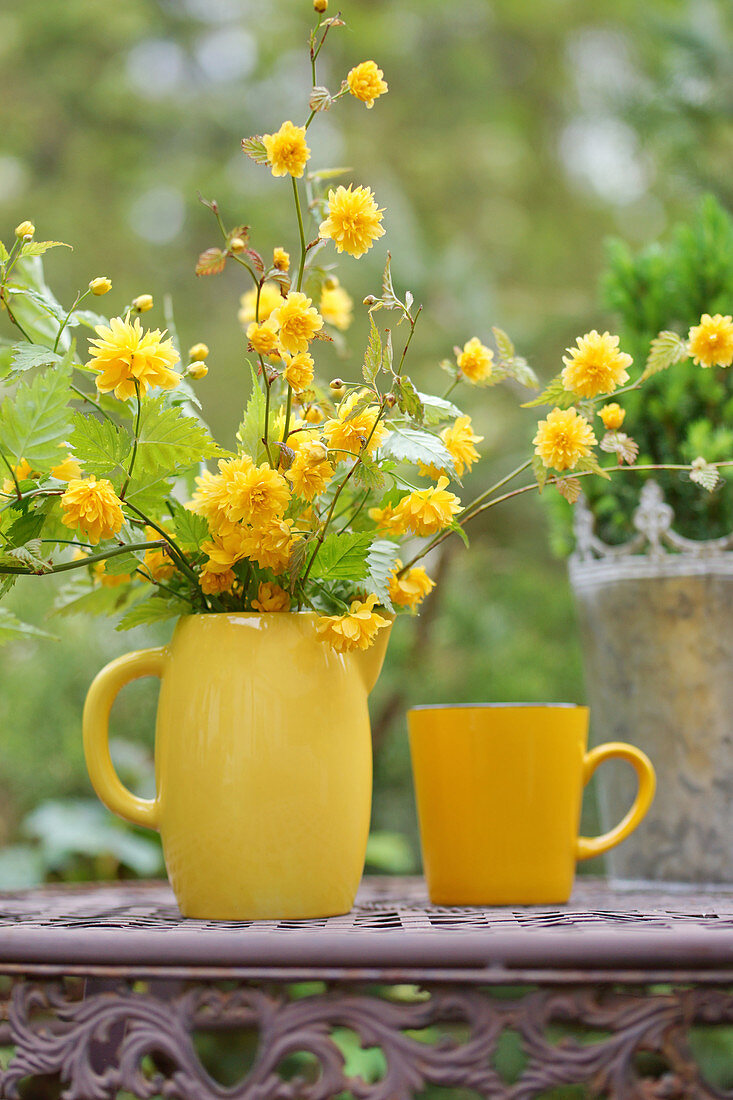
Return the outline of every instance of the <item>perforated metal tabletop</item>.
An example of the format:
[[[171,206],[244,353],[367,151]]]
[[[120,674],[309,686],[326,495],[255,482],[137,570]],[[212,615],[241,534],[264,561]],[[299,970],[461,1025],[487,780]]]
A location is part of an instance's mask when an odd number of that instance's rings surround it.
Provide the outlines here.
[[[687,969],[733,970],[733,893],[666,889],[613,891],[602,880],[579,878],[569,904],[560,906],[481,908],[449,908],[429,905],[422,879],[365,879],[353,910],[347,915],[318,920],[233,922],[182,919],[168,885],[158,882],[49,887],[21,893],[0,895],[0,968],[12,964],[63,965],[67,973],[77,966],[116,966],[250,969],[266,967],[302,969],[335,968],[462,970],[603,970],[634,969],[680,971]]]

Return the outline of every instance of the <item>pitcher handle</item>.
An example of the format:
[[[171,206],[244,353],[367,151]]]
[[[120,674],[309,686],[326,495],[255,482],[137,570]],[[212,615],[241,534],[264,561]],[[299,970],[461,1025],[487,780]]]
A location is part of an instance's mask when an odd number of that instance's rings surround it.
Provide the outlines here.
[[[131,681],[149,675],[162,676],[168,659],[168,650],[163,646],[129,653],[110,662],[96,676],[87,694],[83,715],[83,736],[86,765],[92,785],[98,797],[110,810],[131,823],[154,829],[158,828],[158,799],[142,799],[133,794],[120,781],[111,759],[109,747],[109,717],[112,705],[121,688]]]
[[[585,755],[583,770],[583,783],[587,784],[597,767],[607,759],[620,758],[631,764],[636,771],[638,782],[638,790],[632,806],[619,824],[605,834],[593,838],[579,837],[577,842],[576,859],[581,860],[602,854],[622,842],[641,822],[650,808],[656,788],[656,776],[652,763],[645,753],[632,745],[620,742],[611,742],[595,747]]]

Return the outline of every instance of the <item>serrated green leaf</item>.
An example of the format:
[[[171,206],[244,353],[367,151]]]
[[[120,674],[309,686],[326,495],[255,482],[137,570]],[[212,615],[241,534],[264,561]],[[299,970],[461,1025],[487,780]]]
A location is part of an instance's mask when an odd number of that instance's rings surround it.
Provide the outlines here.
[[[707,491],[711,492],[722,482],[717,468],[713,465],[706,462],[703,458],[698,458],[693,463],[689,475],[690,480],[699,485]]]
[[[558,491],[570,504],[574,504],[578,500],[581,490],[581,484],[580,479],[573,477],[559,479],[555,484]]]
[[[386,339],[384,343],[382,357],[382,369],[387,373],[391,373],[393,369],[393,360],[394,358],[391,332],[388,328],[385,332]]]
[[[366,455],[362,455],[361,460],[357,465],[354,471],[352,480],[357,487],[363,490],[379,490],[383,485],[385,479],[378,465],[370,460]]]
[[[410,378],[404,375],[395,380],[394,389],[399,409],[414,421],[422,423],[424,419],[424,409],[418,393]]]
[[[362,371],[364,379],[367,383],[373,383],[382,366],[382,347],[381,336],[371,313],[369,314],[370,324],[370,332],[364,359]]]
[[[157,596],[153,596],[136,604],[125,613],[115,628],[119,631],[124,631],[138,626],[167,620],[185,613],[186,605],[183,601]]]
[[[23,298],[26,298],[43,311],[60,323],[65,319],[66,313],[63,308],[54,298],[50,296],[28,287],[16,286],[7,286],[5,289],[5,294]]]
[[[200,552],[201,545],[209,536],[208,525],[205,518],[196,514],[182,505],[177,501],[171,501],[175,531],[175,541],[185,551]]]
[[[537,482],[540,494],[541,494],[546,483],[549,471],[544,465],[540,457],[535,454],[532,459],[531,467]]]
[[[31,636],[49,638],[53,638],[54,636],[30,624],[21,621],[9,610],[5,608],[0,608],[0,645],[26,637]]]
[[[400,308],[400,303],[394,290],[391,272],[391,255],[388,251],[382,281],[382,304],[386,309]]]
[[[94,330],[99,325],[108,326],[110,320],[106,317],[90,310],[76,310],[72,314],[67,323],[67,327],[72,328],[80,324]]]
[[[36,538],[31,540],[23,545],[14,547],[6,550],[0,555],[0,562],[4,565],[19,565],[37,574],[44,574],[52,572],[52,567],[47,560],[41,556],[42,546],[41,540]]]
[[[61,362],[62,356],[48,348],[26,342],[21,342],[12,346],[11,353],[12,368],[15,373],[19,373],[35,367],[48,366]]]
[[[0,263],[5,263],[9,258],[9,253],[1,239],[0,241]]]
[[[258,464],[265,460],[266,454],[262,440],[264,432],[264,425],[266,401],[265,395],[261,389],[257,374],[252,364],[248,360],[252,381],[252,388],[242,421],[237,432],[237,438],[246,453]]]
[[[207,249],[199,255],[195,268],[195,272],[196,276],[207,276],[221,273],[225,269],[227,258],[227,254],[221,249],[217,247],[213,247]]]
[[[418,392],[418,396],[423,406],[424,412],[424,424],[432,426],[450,420],[455,419],[463,414],[454,404],[447,400],[433,395],[428,395]]]
[[[687,343],[677,333],[670,331],[661,331],[651,342],[650,349],[644,370],[639,380],[641,383],[653,375],[664,370],[688,357],[689,352]]]
[[[522,404],[521,408],[531,408],[543,405],[551,405],[563,409],[567,409],[573,405],[578,401],[578,397],[570,391],[566,390],[562,382],[562,377],[558,375],[539,396],[531,401]]]
[[[13,456],[17,462],[24,457],[33,468],[42,470],[57,463],[59,456],[59,446],[67,436],[70,414],[69,406],[71,366],[64,362],[39,374],[29,383],[24,383],[18,387],[12,400],[6,399],[0,408],[0,444],[5,454]]]
[[[493,326],[492,331],[499,353],[500,359],[507,363],[514,359],[515,355],[515,349],[513,343],[507,333],[497,326]]]
[[[519,356],[515,356],[510,362],[507,362],[506,367],[507,374],[526,388],[535,389],[539,389],[539,381],[534,371],[523,357]]]
[[[372,535],[367,533],[346,532],[342,534],[330,534],[326,536],[317,555],[310,576],[323,579],[362,580],[367,572],[367,555],[372,542]]]
[[[260,135],[256,135],[248,138],[242,139],[241,144],[243,150],[247,156],[257,164],[264,165],[269,162],[268,153]]]
[[[167,406],[165,395],[143,401],[140,421],[136,465],[141,474],[162,472],[167,476],[173,476],[208,458],[222,453],[201,421],[192,417],[183,416],[180,409]]]
[[[427,432],[411,428],[396,427],[389,433],[381,447],[382,454],[415,465],[423,464],[427,466],[433,465],[437,468],[455,474],[454,459],[441,439]]]
[[[132,446],[132,440],[127,431],[106,419],[98,419],[92,415],[86,415],[76,412],[73,417],[69,441],[75,457],[81,466],[84,475],[109,479],[118,485],[126,477]]]
[[[390,611],[394,610],[389,595],[390,578],[399,559],[399,547],[396,543],[383,539],[377,539],[372,543],[367,556],[367,574],[365,582],[365,586],[368,593],[377,595],[379,602]]]
[[[574,472],[591,472],[600,476],[606,480],[610,480],[610,474],[600,466],[596,454],[592,453],[579,460],[574,468]]]
[[[21,257],[34,257],[42,255],[51,248],[60,247],[65,247],[73,250],[71,245],[64,242],[56,241],[31,241],[23,244],[20,253]]]

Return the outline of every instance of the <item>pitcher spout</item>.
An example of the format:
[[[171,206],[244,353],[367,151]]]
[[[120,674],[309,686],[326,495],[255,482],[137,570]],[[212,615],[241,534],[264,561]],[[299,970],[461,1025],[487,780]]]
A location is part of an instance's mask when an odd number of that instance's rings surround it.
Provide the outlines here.
[[[367,650],[355,650],[352,654],[367,693],[370,693],[376,684],[382,668],[392,627],[392,621],[389,626],[379,631],[373,644]]]

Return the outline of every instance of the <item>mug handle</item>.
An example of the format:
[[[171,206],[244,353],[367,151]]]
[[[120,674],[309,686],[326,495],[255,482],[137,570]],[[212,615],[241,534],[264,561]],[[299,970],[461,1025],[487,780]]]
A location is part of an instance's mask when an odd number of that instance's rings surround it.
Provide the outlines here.
[[[583,785],[587,784],[598,766],[607,759],[618,758],[625,760],[632,765],[637,774],[638,786],[636,797],[631,807],[620,823],[606,833],[593,838],[579,837],[576,848],[576,859],[583,860],[602,854],[622,842],[641,822],[650,808],[656,788],[656,777],[654,768],[648,756],[638,748],[622,742],[609,742],[596,747],[585,755],[583,767]]]
[[[158,799],[142,799],[133,794],[120,782],[111,759],[109,747],[109,717],[112,705],[121,688],[131,681],[149,675],[162,676],[169,656],[167,648],[158,647],[129,653],[110,662],[96,676],[87,694],[83,715],[83,736],[86,765],[92,785],[98,797],[110,810],[131,823],[154,829],[158,827]]]

